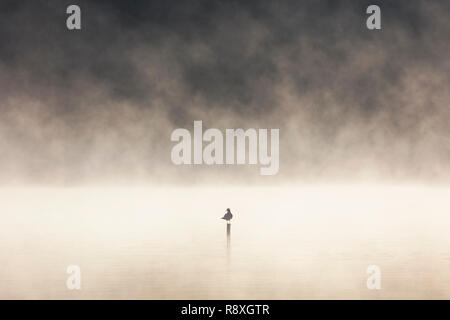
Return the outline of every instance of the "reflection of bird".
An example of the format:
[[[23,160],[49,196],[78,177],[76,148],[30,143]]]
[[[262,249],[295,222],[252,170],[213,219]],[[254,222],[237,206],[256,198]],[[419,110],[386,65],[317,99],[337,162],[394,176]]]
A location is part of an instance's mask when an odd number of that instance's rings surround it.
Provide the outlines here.
[[[232,218],[233,216],[229,208],[227,208],[227,212],[226,213],[221,219],[223,219],[227,221],[228,223]]]

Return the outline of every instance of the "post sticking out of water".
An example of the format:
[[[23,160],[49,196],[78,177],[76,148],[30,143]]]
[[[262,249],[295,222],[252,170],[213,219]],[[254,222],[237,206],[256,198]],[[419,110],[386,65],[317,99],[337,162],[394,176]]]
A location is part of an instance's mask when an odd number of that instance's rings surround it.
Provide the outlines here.
[[[227,262],[230,263],[231,247],[231,224],[229,221],[227,224]]]
[[[231,224],[230,220],[233,218],[233,214],[231,212],[230,208],[227,208],[225,215],[221,218],[227,221],[227,259],[228,265],[230,262],[231,244]]]

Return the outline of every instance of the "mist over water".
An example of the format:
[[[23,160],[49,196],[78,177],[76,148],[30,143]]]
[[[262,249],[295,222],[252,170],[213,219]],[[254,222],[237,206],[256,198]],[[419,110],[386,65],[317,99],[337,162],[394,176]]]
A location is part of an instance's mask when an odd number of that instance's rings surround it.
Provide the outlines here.
[[[367,31],[365,10],[372,1],[259,1],[251,4],[238,1],[177,1],[175,6],[164,1],[80,1],[83,30],[73,32],[65,29],[66,4],[56,1],[3,1],[0,5],[0,293],[0,298],[115,299],[183,299],[416,298],[450,298],[450,218],[450,126],[449,1],[382,1],[382,30]],[[204,129],[271,128],[280,130],[280,167],[277,176],[260,176],[259,165],[175,166],[171,160],[171,133],[179,127],[192,131],[195,120],[202,121]],[[82,274],[82,291],[66,289],[68,265],[80,265]],[[382,271],[382,290],[367,290],[367,266],[378,265]],[[226,225],[220,218],[228,207],[233,211],[230,252],[227,257]]]
[[[126,5],[121,1],[80,2],[83,14],[83,29],[74,33],[65,29],[65,6],[57,1],[22,1],[2,5],[0,12],[0,40],[5,44],[0,50],[0,151],[0,183],[69,185],[104,184],[259,184],[349,181],[440,183],[448,184],[450,168],[449,89],[449,22],[445,13],[450,10],[448,1],[406,1],[382,3],[382,30],[370,31],[365,26],[367,1],[259,1],[253,4],[212,1],[182,1],[170,6],[163,1],[139,1],[134,5]],[[176,167],[170,162],[171,134],[177,127],[192,130],[194,120],[202,120],[205,128],[280,128],[280,173],[269,179],[259,177],[253,167]]]

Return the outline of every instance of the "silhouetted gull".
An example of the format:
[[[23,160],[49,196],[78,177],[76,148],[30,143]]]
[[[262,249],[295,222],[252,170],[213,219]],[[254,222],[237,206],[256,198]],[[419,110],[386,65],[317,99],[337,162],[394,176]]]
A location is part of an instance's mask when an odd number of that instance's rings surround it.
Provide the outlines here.
[[[233,216],[229,208],[227,208],[227,212],[226,213],[221,219],[223,219],[227,221],[227,222],[231,222],[229,221],[231,220]]]

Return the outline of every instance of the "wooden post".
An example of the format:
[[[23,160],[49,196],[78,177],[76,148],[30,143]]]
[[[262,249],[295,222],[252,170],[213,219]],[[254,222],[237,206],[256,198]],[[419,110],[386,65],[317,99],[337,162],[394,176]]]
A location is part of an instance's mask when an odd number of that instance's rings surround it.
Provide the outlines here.
[[[227,260],[228,264],[230,263],[231,247],[231,224],[229,221],[227,224]]]

